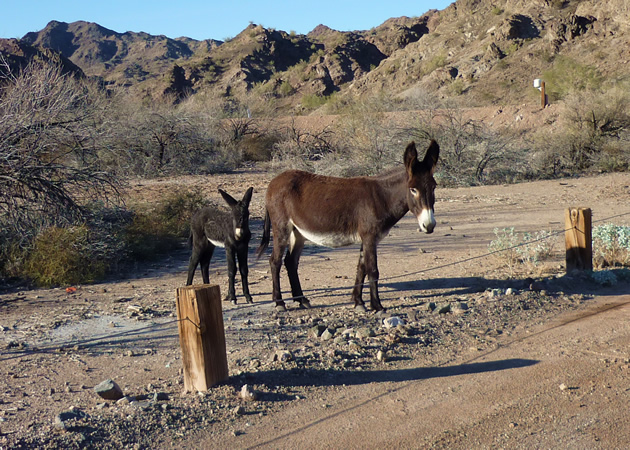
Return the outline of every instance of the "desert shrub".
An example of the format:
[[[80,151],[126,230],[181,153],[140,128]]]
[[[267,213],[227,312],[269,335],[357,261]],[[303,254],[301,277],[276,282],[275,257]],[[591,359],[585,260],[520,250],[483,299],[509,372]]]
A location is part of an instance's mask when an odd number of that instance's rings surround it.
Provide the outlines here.
[[[545,81],[546,93],[551,101],[554,101],[565,98],[569,93],[577,91],[594,90],[600,89],[603,83],[604,79],[595,67],[583,64],[569,57],[560,55],[556,57],[551,68],[543,73],[543,77]]]
[[[617,284],[618,280],[616,275],[612,271],[606,270],[600,271],[594,271],[590,273],[591,279],[597,283],[603,286],[613,286]]]
[[[226,156],[221,151],[217,136],[216,119],[209,118],[206,114],[200,115],[192,108],[182,105],[175,105],[166,100],[143,104],[129,97],[118,99],[116,113],[112,115],[110,144],[106,152],[100,154],[111,169],[123,175],[136,175],[148,177],[206,172],[214,166],[221,168],[226,164]]]
[[[510,182],[521,177],[526,164],[524,156],[515,143],[509,130],[490,129],[484,122],[465,117],[459,108],[448,105],[437,105],[419,112],[413,134],[419,138],[434,137],[440,145],[440,158],[437,177],[442,185],[472,185]]]
[[[494,233],[496,238],[489,243],[488,248],[495,258],[506,266],[510,275],[513,276],[515,266],[518,262],[518,257],[517,246],[520,244],[520,240],[513,227],[501,229],[495,228]]]
[[[627,170],[630,165],[630,95],[624,86],[613,86],[604,90],[575,92],[568,94],[560,114],[560,128],[552,133],[544,133],[534,145],[536,157],[533,159],[537,172],[552,176],[569,175],[590,170],[609,171]]]
[[[302,96],[301,103],[302,108],[309,110],[314,110],[326,104],[331,98],[331,96],[326,96],[314,94],[306,94]]]
[[[346,103],[335,130],[336,136],[344,137],[337,144],[337,152],[347,158],[347,167],[341,170],[348,175],[373,175],[390,166],[400,164],[406,141],[410,140],[410,133],[408,129],[391,120],[386,113],[393,108],[394,101],[385,93],[381,92],[371,96],[362,98]]]
[[[291,95],[295,92],[295,90],[291,84],[287,81],[283,81],[278,89],[278,94],[282,97],[287,97]]]
[[[101,279],[108,273],[118,271],[127,260],[128,253],[122,237],[122,233],[130,218],[130,212],[122,208],[105,206],[101,201],[84,205],[85,211],[85,221],[79,224],[52,225],[46,221],[40,221],[41,226],[33,232],[33,237],[29,239],[22,239],[18,236],[5,234],[6,239],[0,247],[0,277],[30,280],[41,286],[48,286],[91,282]]]
[[[508,270],[510,277],[514,276],[515,270],[519,265],[523,265],[527,271],[533,271],[537,269],[543,261],[548,260],[552,255],[554,243],[552,239],[553,233],[543,230],[533,234],[529,233],[518,234],[513,227],[500,229],[494,228],[495,239],[489,243],[488,249],[496,260],[505,265]]]
[[[594,227],[592,233],[593,257],[593,262],[596,267],[604,267],[625,266],[630,265],[630,227],[608,223]]]
[[[333,141],[334,135],[330,129],[325,129],[321,131],[313,132],[300,129],[293,120],[288,126],[281,130],[277,139],[272,148],[273,162],[275,167],[280,168],[290,168],[306,170],[317,172],[317,162],[321,161],[324,156],[336,151]]]
[[[199,190],[177,189],[153,205],[137,206],[130,222],[124,231],[123,239],[131,259],[140,261],[152,259],[157,255],[166,253],[180,247],[183,239],[189,236],[190,222],[193,212],[207,204]]]
[[[445,52],[442,52],[436,55],[435,55],[425,62],[423,63],[422,68],[422,75],[427,75],[431,73],[437,69],[446,66],[447,62],[447,56]]]
[[[533,233],[524,233],[522,239],[522,245],[517,248],[517,252],[519,256],[520,261],[524,264],[531,270],[539,266],[542,262],[551,258],[553,253],[554,244],[552,231],[542,230],[531,234]]]
[[[72,224],[86,220],[86,211],[82,203],[95,199],[117,201],[119,180],[103,169],[98,155],[104,144],[102,137],[104,118],[107,109],[106,98],[95,86],[86,81],[64,74],[59,66],[33,62],[16,75],[0,64],[0,180],[0,229],[30,240],[38,230],[50,225]]]
[[[53,226],[44,230],[35,238],[32,249],[25,263],[25,275],[41,286],[63,285],[87,282],[102,278],[106,270],[105,263],[92,252],[93,248],[90,244],[89,229],[85,226],[73,226],[64,228]]]

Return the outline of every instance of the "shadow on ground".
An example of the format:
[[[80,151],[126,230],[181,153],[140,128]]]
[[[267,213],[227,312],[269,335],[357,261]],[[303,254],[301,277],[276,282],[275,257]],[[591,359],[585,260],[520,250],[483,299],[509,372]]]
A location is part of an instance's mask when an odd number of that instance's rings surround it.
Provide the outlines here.
[[[480,373],[522,368],[536,364],[540,361],[525,359],[507,359],[495,361],[471,363],[467,363],[453,366],[408,368],[401,369],[360,371],[352,370],[293,369],[289,370],[273,370],[249,374],[252,382],[269,385],[296,386],[327,386],[358,385],[385,382],[399,382],[412,381]]]

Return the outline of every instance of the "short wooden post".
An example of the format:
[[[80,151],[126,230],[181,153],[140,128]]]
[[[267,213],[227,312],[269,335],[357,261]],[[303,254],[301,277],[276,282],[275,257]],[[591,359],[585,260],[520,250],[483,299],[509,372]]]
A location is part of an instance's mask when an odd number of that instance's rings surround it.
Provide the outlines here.
[[[591,208],[578,208],[572,207],[565,210],[565,229],[566,257],[566,269],[568,273],[574,270],[592,270],[592,251]]]
[[[541,83],[541,108],[545,108],[547,104],[547,100],[545,88],[545,83],[543,80]]]
[[[195,391],[206,391],[212,386],[229,378],[227,362],[226,348],[220,291],[219,286],[215,285],[196,285],[178,288],[176,305],[179,328],[180,345],[182,350],[182,354],[184,377],[184,388],[186,392]]]

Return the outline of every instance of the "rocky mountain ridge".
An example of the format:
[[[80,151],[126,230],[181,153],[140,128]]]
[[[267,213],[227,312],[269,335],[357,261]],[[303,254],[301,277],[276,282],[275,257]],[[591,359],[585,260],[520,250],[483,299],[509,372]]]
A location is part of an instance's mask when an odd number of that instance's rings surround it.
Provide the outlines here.
[[[211,40],[199,41],[183,37],[175,39],[143,33],[118,33],[89,22],[50,22],[43,30],[29,33],[12,45],[31,46],[37,51],[52,50],[76,65],[88,76],[100,78],[107,85],[122,85],[144,96],[157,97],[167,93],[180,97],[206,92],[224,96],[236,95],[253,90],[274,98],[288,111],[298,111],[305,97],[335,94],[356,96],[385,91],[390,95],[411,95],[419,90],[435,92],[444,97],[464,97],[472,104],[504,104],[521,101],[532,94],[532,80],[553,66],[554,61],[559,55],[596,68],[604,79],[619,80],[628,78],[627,63],[630,59],[630,7],[625,0],[497,0],[491,4],[478,0],[458,0],[442,11],[432,10],[416,17],[393,18],[368,31],[340,32],[321,25],[304,36],[251,24],[237,36],[225,42]]]

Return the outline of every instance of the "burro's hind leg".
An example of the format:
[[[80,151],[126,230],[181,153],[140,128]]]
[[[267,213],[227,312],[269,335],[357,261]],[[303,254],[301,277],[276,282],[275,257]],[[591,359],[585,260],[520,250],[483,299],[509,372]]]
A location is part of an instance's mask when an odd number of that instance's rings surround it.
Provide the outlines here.
[[[272,280],[272,299],[276,304],[276,308],[279,310],[286,310],[285,302],[282,300],[282,296],[280,284],[280,272],[282,265],[282,258],[285,250],[288,244],[288,237],[287,232],[283,231],[283,227],[279,227],[274,224],[272,227],[276,230],[274,236],[274,241],[272,253],[269,260]]]
[[[358,263],[357,268],[357,272],[355,282],[352,293],[352,299],[354,302],[354,306],[356,310],[362,311],[366,310],[363,299],[362,298],[363,286],[365,279],[366,273],[363,244],[361,244]]]
[[[377,244],[374,240],[370,240],[364,241],[364,253],[363,255],[365,263],[365,271],[369,281],[370,289],[370,304],[373,311],[380,311],[384,310],[379,297],[378,290],[379,271],[377,264],[377,255],[376,248]]]
[[[284,261],[287,271],[290,283],[293,299],[300,303],[300,308],[310,308],[310,303],[303,293],[298,273],[299,260],[305,243],[305,238],[295,229],[293,229],[290,241],[291,242]]]

